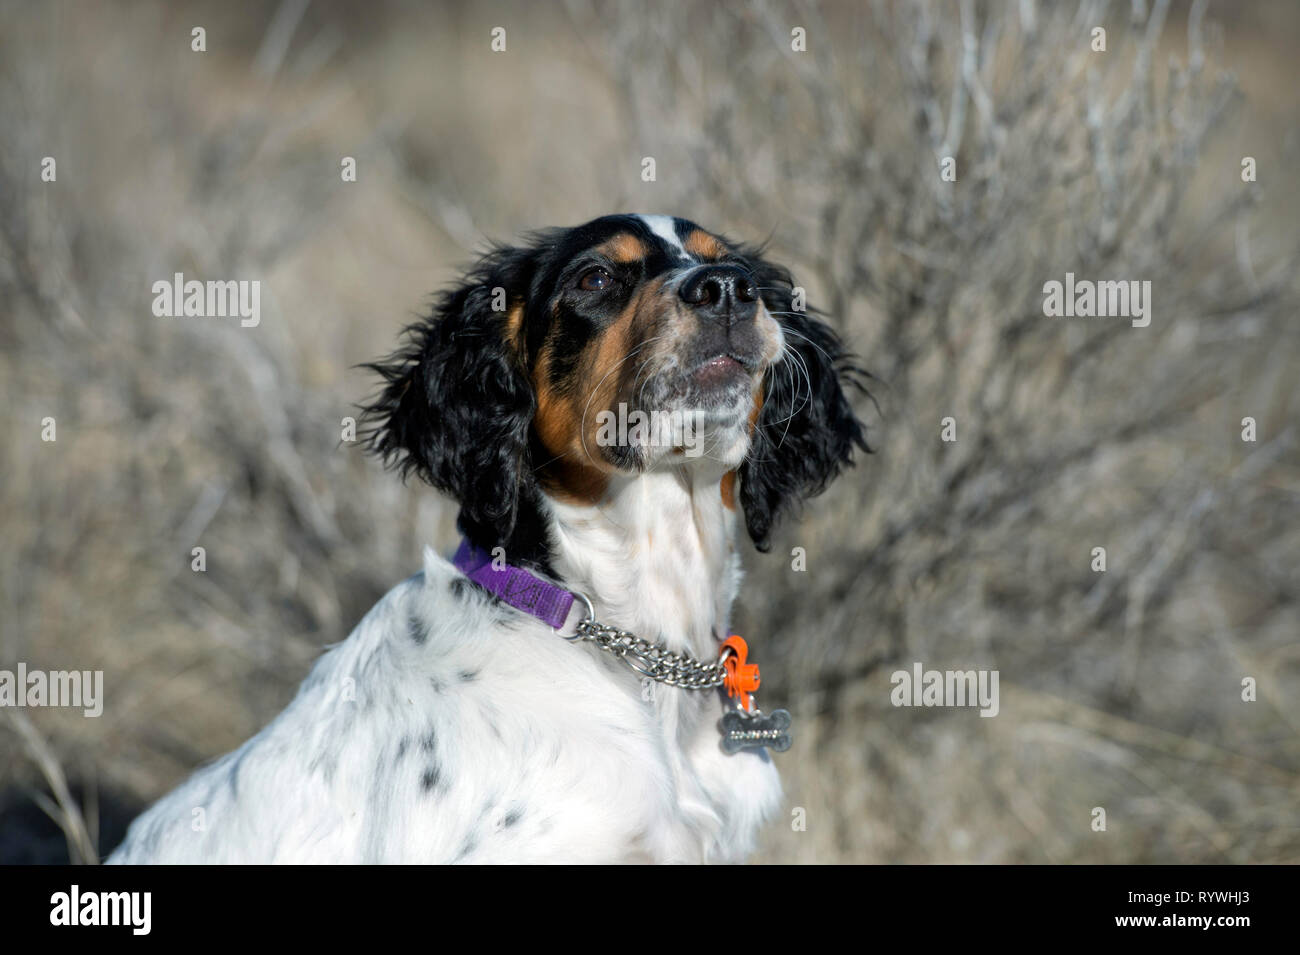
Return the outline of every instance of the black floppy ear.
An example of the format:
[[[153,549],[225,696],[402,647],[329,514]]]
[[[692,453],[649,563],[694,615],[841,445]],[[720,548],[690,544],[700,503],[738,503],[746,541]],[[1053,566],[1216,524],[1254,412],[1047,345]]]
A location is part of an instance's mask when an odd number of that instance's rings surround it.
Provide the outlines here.
[[[506,543],[514,531],[521,502],[532,493],[533,480],[528,451],[528,429],[535,410],[535,397],[525,369],[517,323],[531,277],[532,263],[528,252],[500,247],[481,259],[458,287],[438,295],[431,318],[406,328],[406,345],[383,361],[366,365],[385,379],[381,393],[362,410],[366,447],[407,476],[412,472],[460,502],[460,529],[479,546],[490,547]]]
[[[835,331],[805,310],[794,310],[793,281],[788,271],[751,255],[752,270],[765,306],[781,326],[786,340],[783,358],[768,370],[764,384],[764,400],[756,423],[750,451],[740,468],[740,498],[749,533],[759,551],[769,550],[771,528],[785,511],[822,491],[843,467],[851,465],[854,446],[869,452],[862,422],[856,417],[843,391],[847,384],[864,391],[862,380],[868,373],[854,365]]]

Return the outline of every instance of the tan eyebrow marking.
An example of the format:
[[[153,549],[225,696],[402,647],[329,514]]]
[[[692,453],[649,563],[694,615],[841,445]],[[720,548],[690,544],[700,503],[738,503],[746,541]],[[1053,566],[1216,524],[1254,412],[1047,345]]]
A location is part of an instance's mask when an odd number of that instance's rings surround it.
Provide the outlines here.
[[[625,264],[643,260],[647,255],[647,249],[644,243],[637,237],[629,233],[620,233],[596,248],[595,251],[620,264]]]
[[[688,253],[698,259],[705,260],[715,260],[723,257],[727,252],[725,245],[716,237],[702,230],[697,228],[688,235],[683,242],[683,246]]]

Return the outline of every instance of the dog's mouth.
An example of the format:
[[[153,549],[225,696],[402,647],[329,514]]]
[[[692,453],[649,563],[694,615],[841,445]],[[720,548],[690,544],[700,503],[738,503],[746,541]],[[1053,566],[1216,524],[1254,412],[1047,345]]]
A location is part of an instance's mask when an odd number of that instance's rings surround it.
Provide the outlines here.
[[[692,361],[683,361],[671,370],[665,371],[651,391],[654,404],[663,407],[692,407],[714,412],[737,407],[745,402],[741,400],[752,393],[761,370],[761,363],[756,359],[734,351],[718,351]]]
[[[625,390],[621,399],[594,419],[594,445],[601,447],[604,459],[619,469],[633,471],[642,470],[664,455],[692,458],[730,449],[746,431],[753,412],[759,380],[767,364],[739,349],[720,349],[697,350],[689,357],[680,353],[670,356],[667,363],[638,386]]]
[[[753,372],[754,362],[748,362],[733,354],[723,353],[706,359],[694,368],[689,374],[689,382],[703,391],[728,388],[740,381],[749,379]]]

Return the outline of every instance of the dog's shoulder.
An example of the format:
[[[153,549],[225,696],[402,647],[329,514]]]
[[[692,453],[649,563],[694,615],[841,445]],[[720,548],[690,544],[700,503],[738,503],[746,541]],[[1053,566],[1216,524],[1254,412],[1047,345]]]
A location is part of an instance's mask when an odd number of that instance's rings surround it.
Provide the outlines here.
[[[322,655],[287,708],[270,725],[234,752],[202,768],[137,819],[112,862],[405,862],[593,860],[627,855],[627,838],[665,811],[660,798],[671,786],[648,710],[589,654],[580,652],[539,622],[498,602],[430,551],[422,571],[393,588],[367,613],[348,638]]]

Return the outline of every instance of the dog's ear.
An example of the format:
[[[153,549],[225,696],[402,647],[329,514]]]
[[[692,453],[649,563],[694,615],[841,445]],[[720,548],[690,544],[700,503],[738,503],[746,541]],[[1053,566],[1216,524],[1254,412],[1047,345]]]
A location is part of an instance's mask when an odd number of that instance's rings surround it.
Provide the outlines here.
[[[535,396],[525,369],[521,323],[534,263],[530,252],[501,246],[481,258],[459,286],[438,295],[431,318],[406,328],[406,345],[383,361],[363,366],[378,373],[385,380],[379,395],[363,409],[363,435],[368,449],[399,468],[404,478],[412,472],[460,502],[460,527],[478,546],[492,547],[510,540],[522,500],[532,493],[534,479],[529,460],[528,428],[535,412]]]
[[[783,358],[769,369],[764,382],[763,401],[754,429],[751,449],[740,469],[740,498],[749,534],[760,552],[769,550],[771,528],[784,512],[822,491],[844,466],[851,465],[854,446],[869,452],[863,426],[846,399],[845,385],[864,391],[865,370],[855,366],[835,331],[808,312],[803,301],[795,302],[791,274],[754,253],[747,256],[765,306],[781,326],[786,340]]]

